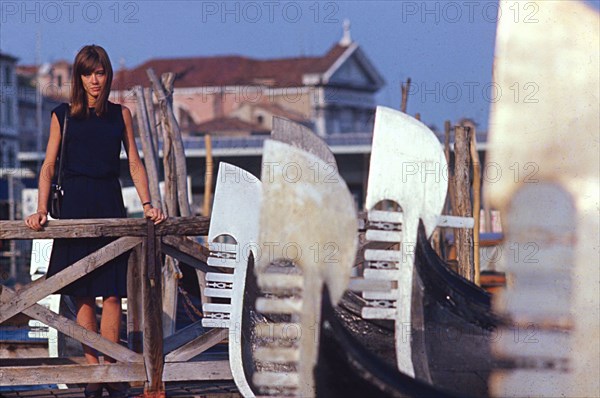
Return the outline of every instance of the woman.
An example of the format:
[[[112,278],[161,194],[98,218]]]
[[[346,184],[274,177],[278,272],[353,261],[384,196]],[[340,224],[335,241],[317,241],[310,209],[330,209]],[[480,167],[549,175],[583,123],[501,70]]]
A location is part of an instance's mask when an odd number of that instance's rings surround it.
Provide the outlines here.
[[[26,225],[36,231],[41,230],[47,219],[47,204],[56,161],[60,146],[65,113],[69,112],[68,119],[63,166],[63,184],[64,194],[60,218],[69,219],[126,217],[119,180],[119,158],[122,142],[128,156],[131,176],[143,206],[145,216],[158,224],[166,219],[161,209],[153,208],[150,201],[147,175],[138,153],[132,126],[132,116],[128,108],[108,101],[113,73],[109,58],[104,48],[94,45],[82,47],[75,58],[72,75],[71,104],[61,104],[52,111],[51,125],[45,160],[39,178],[38,210],[26,219]],[[73,296],[77,304],[77,323],[91,331],[97,332],[95,297],[102,296],[103,302],[100,332],[102,336],[114,342],[118,342],[121,316],[121,298],[126,296],[126,282],[128,253],[119,256],[82,278],[61,289],[59,293]],[[55,239],[48,271],[47,278],[59,272],[75,262],[111,242],[115,238],[85,238],[81,239]],[[85,397],[102,397],[102,384],[88,384],[85,390]],[[126,396],[121,383],[103,385],[113,397]],[[99,364],[97,353],[92,348],[83,345],[88,364]],[[104,358],[109,362],[116,362],[111,358]]]

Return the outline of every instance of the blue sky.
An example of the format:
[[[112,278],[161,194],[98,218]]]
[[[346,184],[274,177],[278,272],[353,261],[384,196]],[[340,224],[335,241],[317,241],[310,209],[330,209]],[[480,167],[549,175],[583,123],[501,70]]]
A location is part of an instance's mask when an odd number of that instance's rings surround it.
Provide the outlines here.
[[[462,117],[471,117],[485,130],[487,126],[490,103],[497,94],[491,86],[493,56],[498,5],[496,1],[251,1],[108,1],[28,1],[0,1],[0,50],[20,58],[20,63],[33,64],[36,59],[36,43],[39,35],[41,62],[65,59],[71,61],[79,48],[93,42],[106,48],[115,67],[122,61],[128,67],[136,66],[149,58],[237,54],[258,58],[272,58],[305,55],[320,55],[341,38],[343,19],[350,19],[352,37],[361,47],[385,79],[386,85],[376,97],[379,104],[398,108],[400,101],[400,83],[411,77],[414,88],[408,104],[408,113],[420,112],[424,122],[441,127],[445,119],[455,121]],[[514,2],[510,15],[500,15],[525,22],[535,20],[536,5],[530,2]]]

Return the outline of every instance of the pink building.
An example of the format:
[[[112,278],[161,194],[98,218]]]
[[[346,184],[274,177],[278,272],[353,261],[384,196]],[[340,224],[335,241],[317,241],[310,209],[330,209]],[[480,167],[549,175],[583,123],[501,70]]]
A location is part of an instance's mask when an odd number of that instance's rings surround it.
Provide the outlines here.
[[[343,39],[334,45],[322,56],[269,59],[257,59],[240,56],[223,56],[151,59],[134,68],[117,70],[113,82],[112,100],[127,105],[135,113],[136,101],[133,88],[137,86],[151,87],[146,71],[151,67],[157,75],[169,72],[175,73],[173,101],[173,107],[184,136],[209,133],[216,135],[246,135],[266,133],[270,132],[272,116],[281,116],[306,125],[322,136],[339,133],[371,132],[375,105],[374,94],[385,84],[382,78],[357,44],[351,41],[347,30]]]

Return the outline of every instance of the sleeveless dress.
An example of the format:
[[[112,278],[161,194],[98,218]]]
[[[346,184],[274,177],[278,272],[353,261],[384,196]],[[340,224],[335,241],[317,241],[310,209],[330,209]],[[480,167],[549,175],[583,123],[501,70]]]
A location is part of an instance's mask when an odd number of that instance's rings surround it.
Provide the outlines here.
[[[65,145],[65,157],[63,163],[63,181],[62,185],[64,192],[61,211],[61,219],[110,218],[126,218],[126,214],[119,179],[121,144],[124,138],[125,126],[120,105],[109,102],[108,114],[100,119],[91,107],[89,119],[76,119],[69,116],[66,137],[61,144]],[[115,296],[126,297],[128,251],[61,289],[57,293],[80,297]],[[55,239],[46,278],[51,276],[116,239],[112,238],[99,237],[92,238]],[[52,110],[60,122],[61,131],[68,105],[63,103]]]

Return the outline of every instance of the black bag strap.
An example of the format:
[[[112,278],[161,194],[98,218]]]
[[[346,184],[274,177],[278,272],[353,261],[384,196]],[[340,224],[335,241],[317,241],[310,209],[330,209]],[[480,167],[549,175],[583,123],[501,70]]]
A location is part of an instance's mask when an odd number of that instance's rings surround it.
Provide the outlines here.
[[[58,173],[57,186],[58,184],[59,190],[62,186],[63,168],[63,163],[64,155],[66,144],[66,139],[67,127],[68,115],[70,111],[70,104],[67,104],[67,108],[65,111],[62,133],[61,141],[61,145],[59,158]]]

